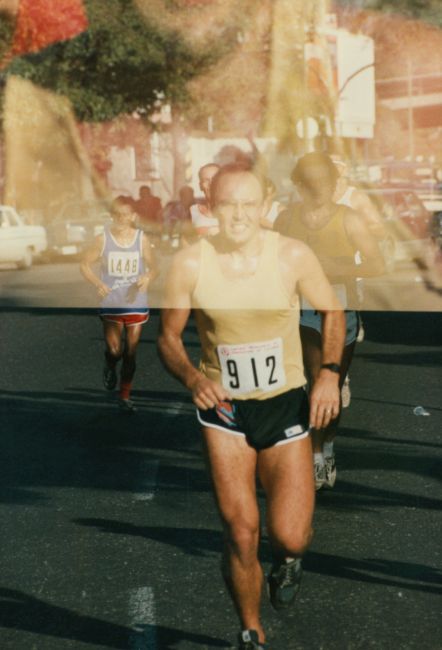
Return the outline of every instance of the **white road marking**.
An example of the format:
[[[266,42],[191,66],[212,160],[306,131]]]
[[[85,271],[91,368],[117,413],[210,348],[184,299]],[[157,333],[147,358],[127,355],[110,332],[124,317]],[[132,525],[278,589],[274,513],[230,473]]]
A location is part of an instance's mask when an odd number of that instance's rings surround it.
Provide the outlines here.
[[[168,407],[165,410],[165,415],[174,417],[178,415],[185,410],[188,410],[189,404],[185,402],[174,402],[168,403]],[[195,407],[190,404],[192,413]]]
[[[133,631],[130,638],[129,650],[157,650],[157,637],[155,603],[153,588],[147,586],[131,591],[129,602],[130,625]],[[142,478],[137,487],[137,491],[133,496],[135,501],[152,501],[156,492],[159,460],[146,460],[141,468]],[[175,417],[179,415],[186,406],[186,402],[169,402],[166,409],[162,401],[163,412],[166,416]]]
[[[156,617],[154,593],[152,587],[142,587],[131,592],[129,602],[130,625],[133,631],[131,634],[129,645],[130,650],[157,650],[158,647],[157,642]]]
[[[154,497],[157,484],[157,480],[159,461],[157,460],[150,461],[144,461],[142,468],[142,473],[143,477],[138,485],[138,491],[134,495],[134,499],[138,501],[151,501]]]
[[[68,411],[78,410],[78,406],[83,406],[108,409],[110,405],[117,406],[116,394],[112,393],[93,396],[93,399],[83,399],[81,395],[77,396],[67,391],[67,396],[63,397],[63,391],[54,396],[26,395],[14,394],[12,391],[7,394],[0,395],[0,400],[8,401],[9,405],[12,401],[27,402],[41,405],[46,404],[62,405],[65,412]],[[146,400],[135,397],[135,402],[139,411],[144,411],[159,412],[168,417],[175,417],[184,411],[188,413],[194,413],[195,407],[190,403],[182,402],[165,402],[165,400]]]

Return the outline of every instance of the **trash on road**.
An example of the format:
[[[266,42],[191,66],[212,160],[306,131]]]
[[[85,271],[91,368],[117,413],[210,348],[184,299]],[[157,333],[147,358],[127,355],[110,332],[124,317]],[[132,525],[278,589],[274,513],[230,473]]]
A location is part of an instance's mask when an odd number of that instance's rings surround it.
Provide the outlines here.
[[[416,406],[413,410],[413,414],[417,416],[430,416],[430,414],[424,407],[420,406]]]

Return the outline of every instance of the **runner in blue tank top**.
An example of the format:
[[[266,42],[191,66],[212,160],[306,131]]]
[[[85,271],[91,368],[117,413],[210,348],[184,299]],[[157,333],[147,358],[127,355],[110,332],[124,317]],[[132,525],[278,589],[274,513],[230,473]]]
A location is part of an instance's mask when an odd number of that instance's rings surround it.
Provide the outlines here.
[[[81,268],[81,272],[88,281],[95,286],[101,299],[99,311],[103,324],[106,348],[103,381],[106,390],[113,390],[117,383],[116,369],[118,361],[122,359],[120,379],[119,404],[124,411],[135,411],[135,406],[129,397],[136,366],[136,351],[141,333],[141,327],[148,320],[149,314],[147,290],[150,283],[157,274],[157,270],[150,243],[146,235],[134,226],[136,214],[129,198],[121,197],[112,204],[113,223],[110,227],[106,227],[104,233],[97,237],[92,247],[85,253]],[[100,278],[91,266],[100,260]],[[123,344],[123,332],[126,337]]]

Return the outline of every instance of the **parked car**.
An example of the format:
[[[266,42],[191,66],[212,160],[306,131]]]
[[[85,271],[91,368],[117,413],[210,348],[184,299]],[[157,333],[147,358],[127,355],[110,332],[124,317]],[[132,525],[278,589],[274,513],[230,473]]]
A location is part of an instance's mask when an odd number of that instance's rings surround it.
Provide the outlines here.
[[[0,205],[0,263],[7,263],[11,262],[17,264],[18,268],[25,269],[30,268],[34,259],[46,251],[47,247],[47,237],[45,227],[36,225],[28,225],[25,220],[13,207],[5,205]]]
[[[375,204],[384,220],[390,236],[387,241],[395,243],[391,247],[391,255],[394,255],[394,262],[410,261],[424,254],[425,247],[429,242],[432,216],[414,191],[405,188],[389,187],[382,186],[381,188],[364,190]]]
[[[103,232],[106,224],[111,223],[111,219],[108,204],[98,201],[88,201],[86,202],[70,203],[64,206],[55,219],[47,226],[48,240],[48,252],[51,257],[57,256],[72,257],[82,253],[93,241],[95,237]]]

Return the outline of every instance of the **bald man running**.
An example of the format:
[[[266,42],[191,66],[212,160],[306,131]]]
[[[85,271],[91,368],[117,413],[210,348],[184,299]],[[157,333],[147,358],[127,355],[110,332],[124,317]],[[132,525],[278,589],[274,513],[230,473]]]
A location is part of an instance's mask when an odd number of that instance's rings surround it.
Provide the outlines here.
[[[301,558],[311,540],[314,503],[313,465],[309,426],[324,427],[339,413],[338,376],[326,366],[340,363],[345,335],[344,315],[317,259],[307,246],[260,227],[264,201],[262,184],[255,174],[243,166],[231,165],[221,169],[211,182],[211,209],[219,221],[220,233],[209,241],[204,239],[179,253],[174,259],[168,280],[158,347],[165,366],[191,392],[201,427],[216,501],[224,529],[223,575],[240,619],[239,650],[257,650],[265,648],[265,635],[259,616],[263,574],[258,558],[260,528],[255,479],[257,474],[265,491],[267,500],[267,528],[274,560],[268,580],[271,602],[276,609],[284,609],[294,602],[302,573]],[[310,410],[306,396],[299,328],[299,291],[321,311],[324,320],[323,365],[311,393]],[[193,308],[202,348],[202,358],[198,369],[191,363],[183,342],[183,332]]]

